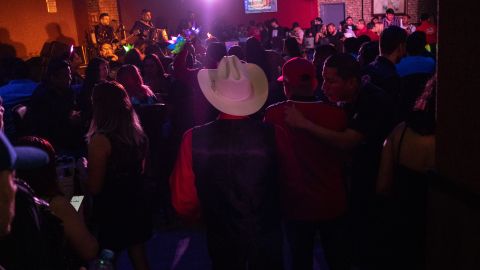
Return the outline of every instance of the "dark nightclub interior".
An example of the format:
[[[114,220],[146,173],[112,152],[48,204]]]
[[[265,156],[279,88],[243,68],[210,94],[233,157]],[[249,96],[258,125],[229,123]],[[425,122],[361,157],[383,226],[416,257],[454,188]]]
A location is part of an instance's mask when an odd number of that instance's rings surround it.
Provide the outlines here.
[[[480,3],[429,0],[21,0],[1,0],[0,7],[0,270],[91,270],[100,269],[137,270],[160,269],[183,270],[398,270],[467,270],[480,269],[480,116],[479,44],[474,26]]]

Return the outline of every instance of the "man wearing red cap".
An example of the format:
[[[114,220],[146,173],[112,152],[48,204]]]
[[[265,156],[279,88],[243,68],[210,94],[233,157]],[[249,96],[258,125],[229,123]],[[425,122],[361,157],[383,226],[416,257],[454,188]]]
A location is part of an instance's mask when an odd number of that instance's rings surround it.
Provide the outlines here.
[[[375,190],[381,152],[384,141],[393,128],[395,121],[395,108],[390,94],[365,80],[362,80],[360,65],[353,56],[343,53],[330,56],[325,62],[322,75],[324,80],[322,88],[329,101],[343,104],[343,108],[348,114],[347,128],[343,131],[333,130],[313,122],[308,114],[300,112],[297,108],[289,107],[286,111],[285,121],[291,126],[309,134],[320,141],[341,151],[350,151],[349,169],[345,171],[349,176],[349,218],[351,222],[350,230],[352,235],[353,255],[354,264],[360,269],[390,269],[382,264],[390,264],[388,253],[382,244],[382,233],[375,224],[374,208],[376,201]],[[396,28],[391,27],[384,31]]]
[[[303,130],[290,127],[285,121],[285,110],[289,107],[293,106],[312,122],[327,129],[341,132],[347,128],[347,117],[343,110],[335,106],[318,101],[313,94],[317,84],[314,64],[302,58],[293,58],[283,66],[282,75],[278,80],[283,82],[285,94],[289,100],[270,106],[266,112],[265,121],[283,127],[287,133],[285,144],[291,145],[294,150],[294,155],[288,157],[286,162],[296,169],[295,178],[287,177],[283,182],[281,188],[284,215],[286,220],[286,231],[291,251],[293,263],[293,269],[313,269],[313,257],[314,237],[317,230],[321,233],[322,243],[330,269],[348,269],[348,262],[344,235],[346,204],[346,193],[342,170],[343,160],[340,152],[322,142]]]

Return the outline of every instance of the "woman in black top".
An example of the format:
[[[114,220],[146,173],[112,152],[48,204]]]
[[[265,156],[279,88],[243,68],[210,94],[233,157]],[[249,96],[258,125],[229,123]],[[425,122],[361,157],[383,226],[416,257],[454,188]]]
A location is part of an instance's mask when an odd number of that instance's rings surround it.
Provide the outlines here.
[[[126,248],[135,269],[149,269],[144,245],[151,235],[151,217],[145,197],[144,186],[144,167],[148,146],[147,138],[144,133],[126,91],[118,82],[102,82],[94,88],[92,99],[93,103],[93,118],[88,135],[88,174],[87,189],[94,195],[93,210],[93,218],[97,228],[100,247],[110,249],[116,252]]]
[[[387,199],[385,202],[389,202],[389,221],[385,224],[389,231],[388,243],[396,269],[425,269],[426,227],[427,175],[427,171],[434,167],[435,155],[435,89],[436,75],[428,83],[422,95],[418,98],[413,111],[409,115],[408,119],[397,127],[387,139],[384,146],[377,185],[377,193]]]

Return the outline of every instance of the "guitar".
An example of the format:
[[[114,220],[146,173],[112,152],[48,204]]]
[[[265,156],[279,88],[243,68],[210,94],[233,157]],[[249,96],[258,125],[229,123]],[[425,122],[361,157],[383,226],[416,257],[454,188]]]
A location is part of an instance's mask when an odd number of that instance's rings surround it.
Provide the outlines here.
[[[117,47],[127,44],[130,39],[140,34],[142,32],[138,29],[134,31],[134,32],[123,39],[117,42],[112,42],[112,45],[114,48]]]

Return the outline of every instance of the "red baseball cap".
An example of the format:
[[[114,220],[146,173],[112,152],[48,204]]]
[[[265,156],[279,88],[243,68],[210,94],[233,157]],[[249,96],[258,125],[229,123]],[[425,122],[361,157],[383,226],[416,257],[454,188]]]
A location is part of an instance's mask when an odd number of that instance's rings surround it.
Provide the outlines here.
[[[293,85],[299,85],[303,82],[310,80],[313,82],[316,80],[316,76],[315,67],[311,62],[303,58],[299,57],[295,57],[286,62],[283,66],[282,71],[282,75],[276,81],[283,82],[287,82]]]

